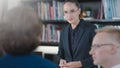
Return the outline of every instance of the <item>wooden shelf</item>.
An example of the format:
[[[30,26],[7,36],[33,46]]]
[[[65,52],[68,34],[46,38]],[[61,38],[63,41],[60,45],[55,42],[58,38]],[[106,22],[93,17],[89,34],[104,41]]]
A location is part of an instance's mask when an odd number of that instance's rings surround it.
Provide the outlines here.
[[[44,57],[45,54],[57,54],[58,50],[58,46],[38,46],[36,50],[33,52],[42,52]]]
[[[102,0],[76,0],[79,2],[100,2]]]
[[[120,25],[120,20],[98,20],[96,19],[92,20],[84,20],[93,24],[97,24],[100,25],[98,24],[103,25]],[[64,24],[69,24],[65,21],[61,20],[46,20],[48,21],[43,21],[45,25],[46,24],[59,24],[63,25]],[[40,45],[43,46],[58,46],[60,44],[56,42],[41,42]]]
[[[36,0],[21,0],[21,3],[36,3],[38,1]]]
[[[57,42],[40,42],[40,45],[43,46],[58,46],[60,44]]]
[[[85,20],[93,24],[97,24],[106,25],[120,25],[120,20]]]
[[[63,20],[46,20],[42,21],[43,23],[44,24],[56,24],[60,25],[60,24],[64,25],[65,24],[69,24],[65,21]]]
[[[92,20],[84,20],[89,22],[91,22],[89,23],[95,24],[108,25],[120,25],[120,20],[101,20],[96,19]],[[68,24],[66,21],[60,20],[47,20],[42,22],[45,24],[62,24],[60,25]]]

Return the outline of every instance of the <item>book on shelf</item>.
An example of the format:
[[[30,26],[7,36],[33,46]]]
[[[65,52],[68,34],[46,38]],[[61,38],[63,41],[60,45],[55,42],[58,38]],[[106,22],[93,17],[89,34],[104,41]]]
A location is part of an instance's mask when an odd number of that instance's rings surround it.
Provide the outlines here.
[[[120,20],[120,0],[115,0],[114,3],[114,14],[115,14],[113,18],[114,19],[118,18],[117,19],[119,18]]]
[[[38,6],[37,10],[38,8],[38,13],[39,17],[43,20],[64,20],[63,15],[63,2],[61,2],[53,0],[54,1],[38,1],[37,6]]]
[[[112,18],[111,9],[110,5],[111,7],[110,0],[102,0],[103,5],[104,9],[104,16],[106,20],[108,20]]]
[[[59,42],[60,40],[60,33],[61,27],[59,25],[47,24],[48,25],[43,25],[42,39],[41,41],[44,42]]]
[[[120,0],[102,0],[102,1],[104,8],[104,12],[105,20],[115,19],[119,19],[120,17],[120,7],[119,9],[120,4]]]
[[[120,20],[120,17],[112,17],[113,20]]]
[[[103,18],[103,3],[100,3],[100,8],[99,6],[98,11],[97,18],[95,19],[99,19],[102,20]]]
[[[40,2],[37,2],[37,12],[40,19],[41,17],[41,6],[40,8],[41,4]]]
[[[92,17],[85,17],[81,19],[85,20],[94,20],[94,18]]]

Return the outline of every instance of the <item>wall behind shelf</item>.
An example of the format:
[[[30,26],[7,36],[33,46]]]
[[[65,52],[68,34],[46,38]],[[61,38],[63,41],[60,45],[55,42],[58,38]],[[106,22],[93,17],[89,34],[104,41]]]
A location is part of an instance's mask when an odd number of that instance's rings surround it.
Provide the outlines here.
[[[91,17],[96,18],[97,18],[99,9],[100,9],[101,2],[97,1],[99,2],[82,2],[80,3],[82,10],[85,10],[86,7],[90,7],[92,9],[91,16]]]
[[[76,0],[79,2],[97,2],[102,0]]]

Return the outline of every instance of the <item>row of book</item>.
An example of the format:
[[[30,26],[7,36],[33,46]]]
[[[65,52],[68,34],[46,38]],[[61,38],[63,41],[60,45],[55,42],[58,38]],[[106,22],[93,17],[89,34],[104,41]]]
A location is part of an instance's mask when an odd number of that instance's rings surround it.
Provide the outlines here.
[[[39,16],[39,18],[41,18],[43,20],[64,20],[63,4],[65,2],[62,2],[54,0],[51,1],[51,0],[50,1],[46,0],[42,0],[44,1],[37,1],[37,5],[34,7],[37,12]],[[103,19],[107,20],[114,19],[120,19],[120,7],[119,9],[120,3],[119,5],[120,1],[120,0],[101,0],[101,4],[97,9],[98,11],[96,15],[97,15],[96,19]],[[93,13],[95,13],[94,11]]]
[[[120,7],[119,9],[120,4],[120,0],[101,0],[101,3],[99,7],[98,8],[97,17],[93,19],[97,19],[104,20],[102,19],[107,20],[120,20]]]
[[[56,0],[50,1],[44,0],[46,1],[39,1],[37,2],[38,12],[39,17],[43,20],[64,20],[63,15],[63,2],[55,1]]]
[[[104,9],[104,15],[106,20],[115,19],[120,19],[120,7],[119,9],[120,4],[120,0],[102,0],[103,5]]]
[[[59,42],[60,40],[60,34],[61,26],[57,25],[49,24],[45,25],[43,25],[43,29],[41,42]]]

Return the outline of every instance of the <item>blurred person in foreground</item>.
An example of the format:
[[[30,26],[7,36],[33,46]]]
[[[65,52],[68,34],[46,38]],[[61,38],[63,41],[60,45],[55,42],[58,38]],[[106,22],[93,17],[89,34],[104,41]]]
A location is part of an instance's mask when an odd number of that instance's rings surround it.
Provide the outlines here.
[[[36,48],[39,44],[39,42],[42,32],[41,34],[42,30],[42,23],[39,19],[36,13],[32,8],[28,7],[18,6],[20,7],[16,7],[8,11],[3,18],[3,20],[0,24],[0,47],[1,45],[3,52],[4,50],[4,55],[1,59],[0,57],[0,68],[59,68],[55,64],[45,59],[44,59],[38,55],[32,54],[32,53]]]
[[[102,29],[98,29],[96,30],[96,34],[93,40],[91,49],[89,53],[90,53],[90,56],[91,54],[94,61],[95,66],[96,65],[100,65],[104,68],[120,68],[120,29],[116,28],[112,26],[108,26],[104,27]]]

